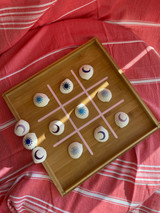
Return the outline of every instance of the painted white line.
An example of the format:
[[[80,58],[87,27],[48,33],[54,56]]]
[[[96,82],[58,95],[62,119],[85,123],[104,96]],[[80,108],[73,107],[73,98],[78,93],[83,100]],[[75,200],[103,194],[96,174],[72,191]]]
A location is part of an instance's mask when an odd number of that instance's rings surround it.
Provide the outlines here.
[[[71,72],[81,87],[90,100],[93,105],[99,114],[100,116],[104,121],[116,139],[117,138],[118,138],[117,134],[116,134],[110,125],[101,112],[91,97],[85,89],[84,87],[76,75],[72,69]]]
[[[4,25],[2,26],[7,25],[22,25],[31,24],[37,21],[38,20],[33,20],[35,21],[21,22],[6,22],[0,23],[0,25]]]
[[[122,160],[117,158],[116,161],[120,161],[126,163],[135,165],[137,167],[150,167],[153,168],[151,167],[156,168],[160,168],[160,166],[152,165],[145,165],[137,164],[133,162]]]
[[[126,20],[122,21],[123,20],[119,21],[117,20],[113,21],[115,20],[111,21],[108,20],[104,21],[104,22],[112,24],[123,25],[130,25],[143,26],[147,26],[160,27],[160,24],[158,23],[151,22],[147,22],[143,21],[145,22],[139,21],[138,20],[136,21],[137,20],[133,21]]]
[[[62,18],[69,14],[82,8],[94,2],[96,2],[96,0],[94,0],[90,2],[81,6],[70,11],[64,14],[52,22],[50,23],[53,23]]]
[[[56,95],[48,83],[47,86],[51,93],[53,95],[57,102],[60,106],[63,111],[66,115],[68,119],[72,125],[79,136],[89,152],[90,152],[91,155],[93,155],[93,153],[89,146],[86,142],[81,134],[72,120],[63,106]]]
[[[27,6],[23,6],[9,7],[0,9],[0,11],[8,10],[12,10],[17,9],[15,10],[20,9],[33,8],[35,8],[44,7],[52,4],[58,0],[54,0],[54,1],[44,4],[34,5]]]
[[[0,131],[3,130],[8,127],[12,125],[17,121],[15,120],[13,120],[1,126],[0,127]]]
[[[32,11],[20,12],[16,12],[4,13],[0,14],[0,16],[14,15],[18,15],[29,14],[35,14],[45,12],[48,8],[45,9],[37,11]]]
[[[70,49],[71,48],[75,48],[79,46],[75,45],[73,46],[71,46],[56,50],[45,55],[39,58],[27,65],[21,69],[15,72],[5,76],[1,78],[0,77],[0,81],[12,76],[16,74],[21,72],[29,67],[34,64],[35,64],[40,61],[43,60],[43,59],[55,54],[64,50]]]
[[[56,112],[61,108],[59,107],[57,108],[44,116],[37,121],[40,122],[42,121],[51,115]],[[82,92],[76,96],[65,103],[64,102],[63,107],[67,105],[73,101],[73,100],[77,100],[76,99],[86,93],[84,91]],[[104,77],[103,79],[98,82],[87,89],[88,92],[90,90],[97,86],[103,82],[108,79],[108,77]]]
[[[104,42],[101,44],[105,45],[116,44],[126,44],[139,43],[146,43],[144,41],[140,40],[133,40],[129,41],[120,41],[108,42]]]
[[[158,79],[150,79],[146,80],[148,79],[144,80],[130,80],[131,84],[138,84],[136,85],[143,84],[147,84],[148,82],[148,84],[152,83],[150,84],[155,83],[159,83],[160,82],[160,78],[156,78]]]
[[[57,142],[57,143],[52,146],[55,147],[59,145],[67,139],[73,135],[76,134],[76,131],[73,132],[61,140]],[[86,123],[78,129],[80,131],[81,130],[93,122],[99,118],[100,118],[100,115],[97,116],[93,118],[93,119]],[[104,115],[105,114],[120,104],[124,102],[123,98],[122,100],[121,100],[108,109],[106,110],[102,113]]]
[[[0,17],[0,22],[4,23],[2,22],[6,21],[10,21],[15,22],[17,20],[22,20],[20,21],[28,20],[26,21],[31,20],[33,20],[38,18],[42,15],[40,14],[36,15],[32,15],[24,16],[14,16],[4,17]]]
[[[19,200],[22,201],[20,200],[27,197],[28,198],[29,198],[33,199],[42,203],[44,204],[42,205],[46,204],[55,209],[60,211],[64,213],[69,213],[69,212],[59,208],[45,201],[33,196],[27,195],[19,197],[16,197],[12,195],[9,196],[17,200],[21,199]]]

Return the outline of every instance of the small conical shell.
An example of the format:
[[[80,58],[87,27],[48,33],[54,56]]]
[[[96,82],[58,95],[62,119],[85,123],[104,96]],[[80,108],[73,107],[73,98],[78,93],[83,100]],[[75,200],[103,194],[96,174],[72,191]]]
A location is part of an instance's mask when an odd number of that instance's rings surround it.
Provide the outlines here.
[[[22,119],[18,121],[15,126],[14,133],[18,136],[22,136],[26,135],[29,131],[30,130],[30,126],[28,122],[24,120],[22,120]]]
[[[87,118],[89,115],[89,111],[87,107],[83,104],[79,104],[76,108],[75,110],[75,114],[78,118],[83,119]]]
[[[121,128],[122,128],[128,125],[129,121],[129,117],[126,113],[122,112],[119,112],[115,114],[115,121],[116,125],[120,127]]]
[[[26,149],[31,150],[37,145],[38,140],[35,133],[29,133],[25,135],[23,139],[23,144]]]
[[[110,90],[108,89],[102,88],[104,89],[99,90],[97,94],[99,100],[101,100],[103,102],[109,102],[111,100],[112,96],[112,94]]]
[[[55,135],[59,135],[63,133],[64,131],[64,124],[59,120],[56,120],[52,121],[49,125],[49,129],[51,133]]]
[[[97,141],[102,142],[106,142],[109,138],[109,134],[107,130],[102,126],[100,126],[94,130],[94,136]]]
[[[71,80],[67,79],[66,79],[61,83],[60,87],[60,91],[64,94],[67,94],[71,92],[73,89],[73,84]]]
[[[79,70],[79,74],[82,79],[88,80],[93,76],[94,70],[92,66],[88,65],[83,65]]]
[[[83,149],[83,145],[78,142],[74,142],[70,144],[68,148],[68,152],[71,158],[76,159],[80,158],[81,154],[82,156]]]
[[[47,105],[50,100],[47,95],[46,95],[42,93],[36,93],[33,98],[33,100],[34,104],[38,107],[43,107]]]
[[[47,153],[45,149],[41,147],[35,147],[32,151],[32,158],[34,162],[34,163],[39,164],[37,163],[41,163],[45,161],[47,157]]]

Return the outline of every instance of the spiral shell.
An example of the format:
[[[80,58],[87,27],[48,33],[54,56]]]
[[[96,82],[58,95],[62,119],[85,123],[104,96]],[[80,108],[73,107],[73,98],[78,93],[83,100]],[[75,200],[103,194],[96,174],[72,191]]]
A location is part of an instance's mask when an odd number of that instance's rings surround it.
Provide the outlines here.
[[[70,144],[68,148],[68,152],[71,158],[76,159],[80,158],[81,154],[82,156],[83,149],[83,145],[78,142],[74,142]]]
[[[49,129],[51,133],[55,135],[59,135],[63,133],[64,131],[64,127],[65,127],[63,123],[59,120],[56,120],[52,121],[49,125]]]
[[[99,90],[97,94],[99,100],[101,100],[103,102],[109,102],[111,100],[112,96],[112,94],[110,90],[108,89],[102,88],[104,89]]]
[[[67,94],[71,92],[73,89],[73,84],[71,80],[67,79],[66,79],[61,83],[60,87],[60,91],[64,94]]]
[[[50,100],[47,95],[46,95],[42,93],[36,93],[33,98],[33,103],[38,107],[43,107],[47,105]]]
[[[31,150],[37,145],[38,140],[35,133],[29,133],[25,135],[23,139],[23,144],[26,149]]]
[[[78,118],[83,119],[87,118],[89,115],[89,111],[87,107],[83,104],[79,104],[76,108],[75,110],[75,114]]]
[[[41,163],[45,161],[47,157],[47,153],[45,149],[41,147],[35,147],[32,151],[32,158],[34,162],[34,163],[39,164],[37,163]]]
[[[18,136],[22,136],[26,135],[29,131],[30,130],[30,126],[28,122],[24,120],[20,119],[22,120],[19,120],[16,124],[14,129],[14,133]]]
[[[120,127],[121,128],[122,128],[128,125],[129,121],[129,117],[126,113],[122,112],[119,112],[115,114],[115,121],[116,125]]]
[[[93,76],[94,70],[92,66],[88,65],[82,65],[84,66],[80,67],[79,72],[80,77],[83,79],[88,80]]]
[[[94,136],[97,141],[102,142],[106,142],[109,138],[109,134],[107,130],[102,126],[100,126],[94,130]]]

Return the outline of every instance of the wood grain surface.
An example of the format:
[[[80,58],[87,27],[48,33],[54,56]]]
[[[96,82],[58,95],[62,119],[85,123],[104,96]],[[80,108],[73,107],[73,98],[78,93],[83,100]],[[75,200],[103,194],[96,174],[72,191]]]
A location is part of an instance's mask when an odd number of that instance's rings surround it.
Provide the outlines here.
[[[47,158],[43,165],[61,194],[63,196],[72,190],[88,178],[122,154],[159,128],[158,122],[119,68],[98,40],[97,37],[93,39],[43,70],[5,93],[3,97],[17,120],[22,119],[28,121],[31,127],[30,132],[35,132],[38,138],[38,146],[44,147],[47,152]],[[82,136],[92,150],[93,154],[92,156],[83,143],[77,132],[55,148],[52,146],[74,131],[76,131],[61,108],[48,117],[38,122],[42,118],[47,114],[60,107],[48,88],[48,84],[52,89],[76,126]],[[76,141],[83,144],[83,154],[79,159],[74,160],[69,156],[67,151],[69,144]],[[104,126],[109,132],[109,139],[106,143],[101,143],[95,140],[93,135],[94,129],[100,125]],[[61,120],[65,125],[65,130],[62,135],[56,136],[51,134],[48,127],[50,122],[54,120]],[[50,99],[49,104],[42,108],[37,108],[33,103],[33,97],[35,93],[45,93]],[[121,111],[127,113],[130,119],[129,123],[126,127],[121,129],[115,124],[114,117],[116,113]],[[79,68],[86,63],[94,67],[94,76],[89,80],[84,80],[79,77]],[[123,100],[123,102],[108,112],[103,115],[104,119],[99,114],[90,100],[72,74],[71,71],[72,69],[98,108],[102,113],[119,102]],[[80,103],[84,103],[89,108],[89,117],[82,120],[76,117],[74,111],[75,107]],[[103,103],[97,97],[97,91],[102,88],[107,88],[111,90],[112,94],[112,100],[108,103]],[[74,90],[68,94],[62,94],[59,89],[61,82],[68,77],[74,83]],[[116,138],[104,120],[108,122],[118,138]],[[98,82],[106,78],[109,78],[93,88],[89,89]],[[69,101],[81,93],[83,94],[68,104],[65,103]],[[96,117],[98,118],[83,128],[81,127]]]

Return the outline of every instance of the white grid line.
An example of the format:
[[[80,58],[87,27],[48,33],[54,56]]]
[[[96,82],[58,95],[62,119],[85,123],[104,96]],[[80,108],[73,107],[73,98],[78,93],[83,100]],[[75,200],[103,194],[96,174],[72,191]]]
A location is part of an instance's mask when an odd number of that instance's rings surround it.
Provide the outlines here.
[[[104,121],[116,139],[117,138],[118,138],[117,134],[116,134],[110,125],[101,112],[98,107],[95,103],[91,97],[85,89],[84,87],[76,75],[72,69],[71,72],[77,81],[78,83],[81,87],[90,100],[93,105],[99,114],[100,116]]]
[[[38,120],[38,122],[40,122],[47,118],[48,117],[56,112],[62,108],[60,107],[59,107],[55,109]],[[67,105],[73,101],[74,100],[78,98],[82,95],[86,93],[84,91],[82,92],[73,98],[68,101],[62,105],[63,107]],[[96,84],[93,85],[86,90],[87,92],[92,89],[94,88],[109,78],[107,77],[104,78],[96,83]]]
[[[60,106],[63,111],[66,115],[70,122],[74,128],[76,132],[79,136],[89,152],[90,152],[91,155],[93,155],[93,153],[89,146],[81,134],[72,120],[68,114],[64,107],[61,103],[60,101],[52,89],[48,83],[47,86],[50,91]]]
[[[59,141],[55,144],[54,143],[53,147],[56,147],[62,143],[70,137],[75,134],[76,134],[76,131],[73,131],[73,132],[66,136],[66,137]],[[100,115],[97,116],[93,118],[93,119],[86,123],[78,129],[79,131],[86,127],[87,126],[91,123],[98,119],[99,117],[100,119]],[[110,111],[114,108],[120,104],[124,102],[124,99],[121,100],[115,104],[111,107],[106,110],[102,113],[103,115]]]

